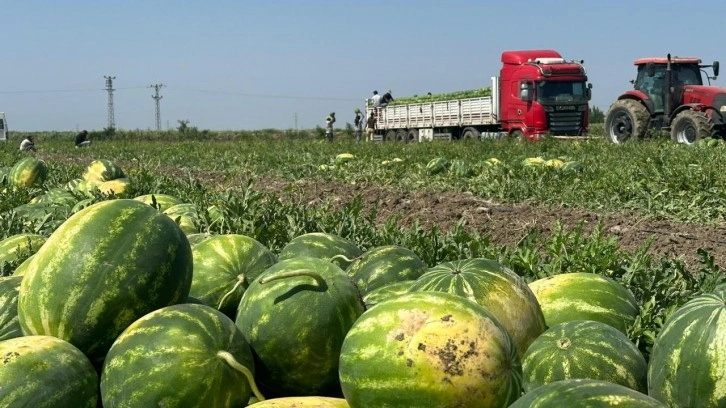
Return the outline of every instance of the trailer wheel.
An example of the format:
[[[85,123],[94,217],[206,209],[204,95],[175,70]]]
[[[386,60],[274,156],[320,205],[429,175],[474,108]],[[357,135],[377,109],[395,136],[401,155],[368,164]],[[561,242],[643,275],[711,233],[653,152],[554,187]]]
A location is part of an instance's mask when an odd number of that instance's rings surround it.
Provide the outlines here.
[[[616,144],[624,143],[630,140],[638,140],[643,138],[646,134],[650,115],[646,107],[637,101],[629,99],[624,99],[614,102],[610,107],[605,118],[604,128],[605,138],[610,142]]]
[[[417,129],[410,129],[407,133],[407,142],[410,143],[415,143],[419,142],[419,133]]]
[[[463,129],[461,137],[462,140],[479,140],[481,135],[479,131],[476,129],[472,127],[468,127]]]
[[[385,135],[385,141],[396,141],[396,131],[394,130],[388,130]]]
[[[407,142],[407,131],[404,129],[398,129],[400,130],[396,131],[395,140],[396,142],[405,143]]]
[[[673,121],[671,125],[671,139],[676,142],[691,145],[701,139],[711,137],[713,130],[713,121],[703,112],[691,110],[687,110],[678,114]]]

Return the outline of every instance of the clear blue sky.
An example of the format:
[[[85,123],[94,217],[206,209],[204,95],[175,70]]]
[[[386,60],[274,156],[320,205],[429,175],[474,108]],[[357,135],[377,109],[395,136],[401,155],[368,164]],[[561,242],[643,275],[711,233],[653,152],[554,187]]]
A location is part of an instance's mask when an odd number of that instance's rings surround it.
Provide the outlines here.
[[[673,55],[699,57],[706,63],[718,59],[726,63],[723,41],[724,17],[716,3],[624,0],[590,1],[375,0],[363,1],[281,0],[181,1],[160,0],[86,1],[4,0],[0,20],[3,36],[0,69],[0,110],[6,113],[10,130],[50,130],[103,129],[107,123],[107,98],[103,75],[116,75],[114,99],[116,124],[119,129],[147,129],[155,127],[155,105],[149,85],[163,82],[161,106],[162,127],[176,127],[179,119],[189,120],[192,127],[215,130],[277,128],[294,128],[296,115],[299,129],[323,125],[326,114],[335,110],[340,127],[353,120],[353,112],[372,91],[391,89],[396,96],[464,90],[487,86],[498,71],[501,50],[555,48],[567,59],[583,59],[594,87],[592,104],[605,110],[618,94],[627,89],[635,71],[632,63],[637,57]],[[725,84],[722,76],[714,84]]]

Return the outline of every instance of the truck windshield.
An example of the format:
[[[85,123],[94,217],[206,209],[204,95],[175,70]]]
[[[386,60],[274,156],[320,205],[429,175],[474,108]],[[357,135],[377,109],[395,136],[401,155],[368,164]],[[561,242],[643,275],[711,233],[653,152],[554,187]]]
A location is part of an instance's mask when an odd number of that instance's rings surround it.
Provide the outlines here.
[[[539,81],[537,84],[537,101],[542,103],[553,102],[584,102],[587,100],[586,93],[586,86],[584,81]]]

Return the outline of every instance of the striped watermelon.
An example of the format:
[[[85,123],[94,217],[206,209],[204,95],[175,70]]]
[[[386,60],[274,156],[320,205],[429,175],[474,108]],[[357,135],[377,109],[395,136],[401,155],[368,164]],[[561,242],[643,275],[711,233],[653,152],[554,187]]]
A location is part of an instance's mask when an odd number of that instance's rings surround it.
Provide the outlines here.
[[[265,246],[251,237],[234,234],[212,236],[192,248],[193,266],[193,275],[190,296],[194,297],[204,304],[216,308],[232,318],[236,315],[237,307],[248,284],[277,261],[276,256]]]
[[[85,408],[96,408],[98,400],[98,377],[88,358],[80,351],[69,343],[52,336],[26,336],[0,341],[0,407],[17,408],[25,407],[40,408],[57,408],[62,407]]]
[[[182,230],[186,234],[199,233],[200,217],[196,205],[191,203],[180,203],[167,208],[162,212],[177,222]]]
[[[16,267],[12,274],[12,276],[20,276],[24,275],[30,264],[32,260],[32,259],[35,255],[33,254],[19,265]]]
[[[426,171],[428,175],[434,175],[442,173],[448,169],[450,164],[448,160],[444,158],[439,157],[430,160],[426,166]]]
[[[266,400],[261,402],[257,402],[247,406],[255,408],[349,408],[349,406],[345,399],[329,397],[308,396],[306,397],[284,397]]]
[[[107,181],[126,177],[121,167],[109,160],[101,159],[99,160],[94,160],[85,170],[82,176],[83,179],[97,185]]]
[[[20,286],[22,280],[22,276],[9,276],[7,277],[0,277],[0,341],[22,336],[21,328],[18,320],[17,307],[17,299]]]
[[[115,179],[106,181],[99,184],[98,188],[103,194],[108,195],[114,195],[117,197],[125,197],[127,192],[130,188],[131,184],[129,179],[125,177]]]
[[[582,379],[570,379],[546,384],[527,393],[508,408],[573,408],[577,407],[590,408],[607,408],[611,407],[626,408],[667,408],[667,406],[648,396],[624,386],[600,380]]]
[[[8,175],[8,179],[12,185],[26,187],[37,187],[42,185],[45,181],[47,177],[47,168],[44,162],[32,156],[26,156],[18,161],[12,166]]]
[[[46,238],[38,234],[26,233],[22,233],[11,236],[0,241],[0,266],[4,263],[11,263],[21,261],[25,259],[39,250],[45,242]]]
[[[622,385],[643,393],[647,392],[647,364],[644,357],[627,336],[611,326],[600,322],[580,320],[560,323],[553,326],[534,341],[522,358],[523,376],[523,387],[526,393],[544,384],[557,381],[577,378],[602,380]]]
[[[675,311],[667,320],[657,337],[652,350],[648,372],[649,395],[671,406],[709,408],[726,406],[726,288],[721,288],[710,294],[704,294],[696,297]]]
[[[354,242],[331,233],[315,232],[301,235],[293,239],[283,247],[278,256],[280,260],[283,260],[300,256],[324,259],[333,263],[345,270],[354,258],[361,256],[363,252]]]
[[[433,291],[446,292],[462,296],[479,304],[492,313],[507,330],[514,342],[519,356],[523,355],[529,345],[546,329],[544,317],[537,300],[525,281],[515,273],[498,262],[482,258],[476,258],[442,263],[431,268],[411,286],[410,291]]]
[[[33,198],[29,203],[48,203],[58,205],[70,206],[71,207],[75,205],[79,200],[72,192],[66,189],[58,187],[54,187],[49,189],[44,193],[40,195]]]
[[[173,407],[234,408],[244,406],[250,397],[252,390],[257,388],[250,381],[254,372],[253,357],[249,346],[233,321],[215,309],[203,305],[179,304],[156,310],[142,317],[127,327],[115,341],[109,351],[103,366],[100,387],[104,408]]]
[[[57,229],[35,255],[24,276],[18,301],[18,310],[21,326],[25,334],[52,335],[68,341],[85,353],[95,362],[102,359],[115,338],[132,322],[153,310],[183,301],[188,295],[192,277],[191,249],[184,234],[171,219],[149,206],[134,200],[118,199],[94,204],[74,214]]]
[[[193,233],[187,235],[187,238],[189,242],[192,247],[199,243],[200,243],[210,238],[215,235],[208,233]]]
[[[407,293],[415,281],[413,280],[406,280],[402,281],[397,281],[389,283],[366,293],[363,297],[363,301],[367,309],[368,309],[379,303],[388,299],[394,298]]]
[[[449,172],[458,178],[467,178],[472,177],[475,173],[471,165],[465,161],[461,159],[455,159],[451,161]]]
[[[418,255],[409,249],[398,246],[389,245],[373,248],[354,260],[345,271],[358,287],[362,295],[389,283],[396,281],[409,280],[415,280],[429,268]]]
[[[153,205],[161,211],[163,211],[175,205],[184,203],[181,199],[167,194],[148,194],[135,197],[134,200],[140,201],[149,205]]]
[[[355,323],[345,338],[341,352],[339,374],[344,396],[352,408],[445,407],[505,407],[519,397],[521,386],[521,367],[514,344],[505,329],[489,311],[467,299],[453,294],[436,292],[415,292],[382,302],[365,312]]]
[[[636,300],[628,289],[611,279],[600,275],[589,273],[567,273],[540,279],[529,284],[538,300],[545,318],[546,324],[550,327],[558,323],[573,320],[588,320],[599,321],[610,325],[625,333],[640,311]]]
[[[358,290],[345,273],[333,263],[317,258],[297,257],[280,261],[269,268],[246,289],[239,306],[236,322],[258,358],[258,383],[275,396],[314,396],[329,392],[338,387],[338,361],[341,344],[352,323],[363,313],[363,306]]]

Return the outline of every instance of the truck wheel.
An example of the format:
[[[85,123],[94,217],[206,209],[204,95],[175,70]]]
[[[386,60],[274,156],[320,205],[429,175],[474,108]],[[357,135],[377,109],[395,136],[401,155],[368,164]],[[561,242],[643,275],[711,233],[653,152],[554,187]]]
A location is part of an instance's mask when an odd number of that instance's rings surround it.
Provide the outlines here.
[[[470,127],[468,127],[463,129],[461,137],[462,140],[479,140],[480,138],[480,133],[477,129]]]
[[[407,141],[407,132],[405,129],[401,129],[396,132],[395,141],[398,142],[406,143]]]
[[[419,142],[419,133],[417,129],[412,129],[407,132],[407,139],[408,143],[415,143]]]
[[[523,131],[519,129],[515,129],[510,133],[510,137],[515,140],[525,140],[525,136]]]
[[[396,141],[396,131],[394,130],[388,130],[385,135],[385,141]]]
[[[713,121],[703,112],[690,110],[686,110],[678,114],[673,121],[671,125],[671,139],[676,142],[690,145],[701,139],[712,136],[713,128]]]
[[[630,140],[638,140],[643,138],[646,133],[650,115],[646,107],[637,101],[628,99],[623,99],[615,102],[611,105],[606,115],[604,127],[605,138],[611,143],[620,144]]]

